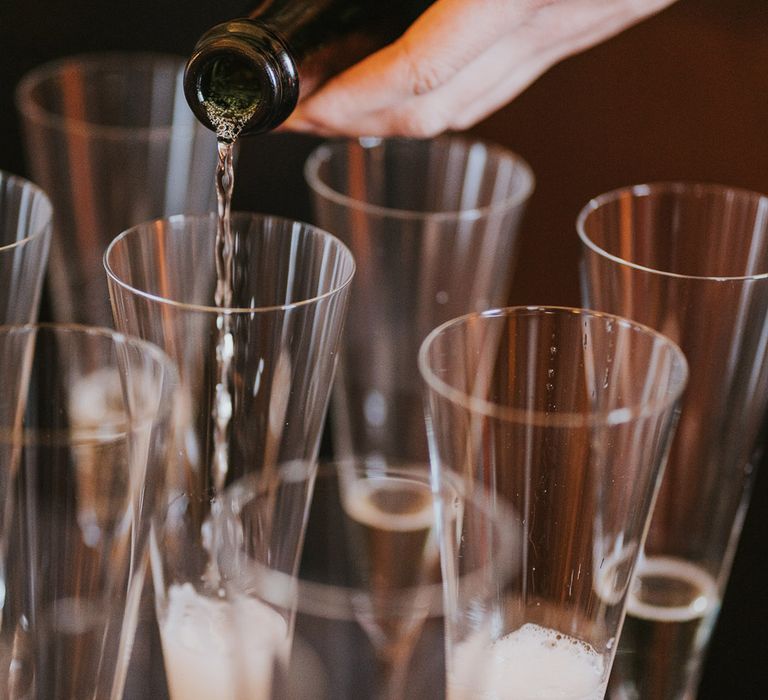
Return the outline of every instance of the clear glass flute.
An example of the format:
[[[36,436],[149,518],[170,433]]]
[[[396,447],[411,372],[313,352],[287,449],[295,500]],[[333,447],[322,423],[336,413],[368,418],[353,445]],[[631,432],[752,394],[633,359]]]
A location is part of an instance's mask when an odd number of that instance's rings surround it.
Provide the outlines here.
[[[42,287],[48,259],[52,222],[52,208],[49,198],[39,187],[20,177],[0,171],[0,289],[0,325],[30,323],[37,320]]]
[[[109,326],[113,323],[101,261],[102,253],[115,234],[143,220],[180,213],[202,213],[215,210],[214,172],[217,158],[214,134],[200,124],[186,105],[182,83],[185,58],[149,52],[107,52],[65,57],[36,67],[23,76],[16,89],[16,104],[24,136],[25,155],[31,176],[51,197],[55,211],[49,278],[52,313],[56,321]]]
[[[155,601],[162,639],[188,594],[216,604],[226,592],[217,563],[219,498],[227,485],[250,474],[258,488],[263,508],[259,513],[259,556],[279,571],[296,572],[314,480],[318,450],[337,356],[338,342],[355,265],[349,250],[333,236],[315,227],[288,219],[245,213],[233,213],[234,252],[231,306],[221,307],[214,303],[217,280],[215,254],[216,216],[181,215],[140,224],[117,236],[104,255],[116,326],[164,347],[179,367],[191,429],[188,435],[185,472],[180,474],[165,509],[159,512],[153,566]],[[177,668],[166,644],[165,659],[170,690],[178,689]],[[189,653],[204,664],[216,640],[205,639]],[[174,694],[174,700],[185,700],[187,696]],[[217,697],[227,698],[225,686]]]
[[[169,358],[153,345],[106,330],[80,326],[0,326],[0,508],[0,569],[3,575],[0,614],[0,696],[13,700],[44,698],[48,700],[121,699],[145,569],[150,515],[165,491],[166,473],[174,463],[178,375]]]
[[[584,300],[591,307],[625,315],[662,331],[680,345],[690,365],[690,380],[683,402],[680,423],[630,596],[627,619],[608,693],[612,698],[688,699],[695,695],[703,659],[728,578],[749,499],[750,487],[762,448],[762,431],[768,396],[768,356],[766,352],[768,300],[768,196],[727,186],[675,182],[632,186],[604,194],[586,204],[576,223],[582,244]]]
[[[687,377],[686,361],[676,344],[655,331],[617,316],[580,309],[549,307],[514,307],[464,315],[435,329],[421,345],[419,364],[427,392],[427,419],[434,474],[458,474],[469,485],[510,503],[514,516],[517,565],[507,585],[498,590],[496,624],[489,630],[457,636],[448,644],[449,696],[450,700],[557,698],[576,700],[599,700],[604,694],[623,618],[628,585],[642,542],[675,422],[677,405]]]
[[[514,266],[519,225],[535,183],[531,169],[520,156],[494,143],[454,134],[429,140],[391,138],[329,141],[319,146],[305,163],[305,178],[311,191],[315,223],[337,235],[350,247],[358,266],[342,343],[342,355],[331,404],[333,444],[336,458],[363,458],[372,463],[412,464],[429,462],[416,357],[421,340],[437,325],[460,314],[506,304]]]

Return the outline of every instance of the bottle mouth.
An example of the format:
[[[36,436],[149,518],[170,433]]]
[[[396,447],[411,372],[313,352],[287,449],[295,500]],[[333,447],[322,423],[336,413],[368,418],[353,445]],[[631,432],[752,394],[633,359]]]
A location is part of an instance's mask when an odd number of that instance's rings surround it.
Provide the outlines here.
[[[186,99],[197,118],[223,140],[233,141],[238,134],[259,133],[274,129],[290,115],[298,102],[299,84],[297,67],[285,43],[277,34],[250,20],[236,20],[211,28],[199,41],[185,67],[184,88]]]

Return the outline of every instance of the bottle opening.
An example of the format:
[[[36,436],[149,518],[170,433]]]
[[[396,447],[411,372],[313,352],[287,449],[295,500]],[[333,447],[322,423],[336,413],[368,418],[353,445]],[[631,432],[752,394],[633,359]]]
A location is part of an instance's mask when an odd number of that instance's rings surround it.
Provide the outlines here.
[[[220,55],[209,60],[202,69],[198,86],[199,98],[209,120],[220,138],[231,141],[252,118],[259,107],[263,97],[260,77],[252,64],[236,55]]]
[[[276,127],[289,115],[297,103],[299,90],[297,67],[283,40],[268,28],[249,20],[236,20],[215,26],[200,39],[187,63],[184,80],[184,91],[191,108],[201,122],[215,131],[221,140],[232,140],[240,133],[259,133]]]
[[[199,88],[201,100],[228,118],[237,119],[248,113],[250,117],[258,105],[262,95],[259,76],[253,66],[238,56],[223,55],[210,60],[202,70]]]

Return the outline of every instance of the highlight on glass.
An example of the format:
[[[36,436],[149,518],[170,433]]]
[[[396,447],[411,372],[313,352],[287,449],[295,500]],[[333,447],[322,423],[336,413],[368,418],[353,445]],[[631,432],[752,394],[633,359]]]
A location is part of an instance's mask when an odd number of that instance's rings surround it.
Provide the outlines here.
[[[4,293],[0,299],[0,324],[19,324],[36,322],[37,318],[45,273],[47,266],[52,227],[53,209],[48,195],[31,181],[0,170],[0,285]]]

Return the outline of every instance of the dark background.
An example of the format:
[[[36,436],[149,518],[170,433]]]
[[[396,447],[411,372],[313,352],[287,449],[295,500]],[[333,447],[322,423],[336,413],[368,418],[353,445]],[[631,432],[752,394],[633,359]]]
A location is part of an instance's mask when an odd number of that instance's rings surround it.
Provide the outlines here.
[[[573,222],[580,208],[593,196],[622,185],[673,179],[717,182],[768,192],[768,0],[681,0],[676,5],[610,41],[561,63],[506,107],[471,130],[515,150],[530,162],[538,182],[524,221],[511,303],[579,305],[577,273],[578,244]],[[198,36],[213,23],[242,14],[248,2],[220,0],[141,3],[75,0],[38,1],[0,0],[0,169],[25,174],[12,91],[23,72],[51,58],[100,49],[151,49],[187,55]],[[761,468],[724,604],[710,649],[699,700],[768,698],[768,576],[765,521],[768,514],[768,465]],[[243,140],[238,177],[235,207],[310,219],[309,205],[300,167],[317,139],[282,134]]]

